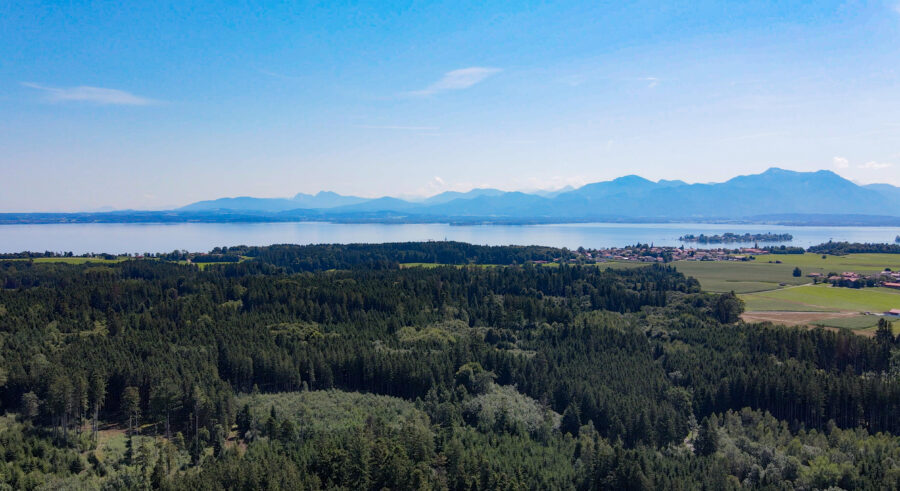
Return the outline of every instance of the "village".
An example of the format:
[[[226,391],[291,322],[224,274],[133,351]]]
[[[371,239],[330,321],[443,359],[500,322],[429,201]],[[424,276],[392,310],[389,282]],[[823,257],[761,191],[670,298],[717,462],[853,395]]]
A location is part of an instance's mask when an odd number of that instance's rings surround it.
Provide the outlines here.
[[[665,246],[656,246],[644,244],[638,244],[621,248],[593,249],[578,249],[577,253],[582,255],[584,260],[592,262],[627,261],[647,262],[651,263],[656,262],[662,263],[676,261],[745,261],[752,260],[757,256],[770,254],[768,250],[757,248],[740,248],[736,249],[722,248],[709,249],[701,248],[692,248]]]

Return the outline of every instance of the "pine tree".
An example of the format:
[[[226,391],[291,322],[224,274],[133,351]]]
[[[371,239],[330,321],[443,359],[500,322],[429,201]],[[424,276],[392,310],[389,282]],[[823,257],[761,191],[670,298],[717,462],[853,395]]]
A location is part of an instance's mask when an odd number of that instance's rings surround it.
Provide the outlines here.
[[[576,437],[577,437],[581,426],[580,412],[578,406],[574,403],[570,403],[563,414],[560,429],[563,433],[568,433]]]
[[[717,426],[717,422],[714,415],[702,420],[696,439],[694,441],[694,450],[699,455],[710,455],[716,452],[718,448],[719,440]]]

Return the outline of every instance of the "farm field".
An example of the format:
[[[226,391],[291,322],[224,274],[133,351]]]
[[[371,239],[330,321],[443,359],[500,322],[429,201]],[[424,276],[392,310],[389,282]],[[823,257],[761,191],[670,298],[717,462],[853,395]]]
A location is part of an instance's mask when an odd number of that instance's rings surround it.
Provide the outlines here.
[[[805,274],[813,272],[825,273],[830,272],[856,271],[860,273],[881,271],[886,267],[896,270],[900,268],[900,254],[881,254],[877,253],[859,254],[850,254],[843,256],[826,255],[824,260],[820,254],[805,253],[803,254],[791,254],[758,256],[754,262],[761,263],[778,260],[792,268],[796,266],[800,267]]]
[[[36,263],[55,263],[74,264],[97,263],[117,263],[129,259],[124,256],[120,256],[114,259],[93,258],[89,257],[48,257],[32,258],[31,260]],[[14,259],[8,259],[14,261],[29,261],[29,258],[16,258]]]
[[[852,271],[860,273],[870,273],[880,271],[887,267],[893,270],[900,270],[900,255],[892,254],[854,254],[843,256],[827,256],[823,260],[821,255],[807,253],[792,255],[769,255],[757,256],[755,260],[738,262],[728,261],[678,261],[673,264],[682,273],[697,278],[705,291],[717,292],[751,293],[782,288],[780,284],[795,285],[807,284],[813,281],[805,275],[812,273],[821,273]],[[791,276],[795,266],[802,270],[802,275],[799,279]]]
[[[891,289],[879,288],[854,289],[833,287],[821,284],[800,286],[740,295],[745,304],[744,320],[755,322],[762,322],[766,321],[790,325],[809,325],[833,328],[846,328],[863,335],[874,335],[874,327],[882,316],[878,315],[864,314],[868,312],[881,312],[894,308],[900,308],[900,292]],[[900,322],[895,321],[891,324],[896,332],[900,326]]]
[[[900,291],[883,288],[850,289],[833,287],[823,284],[814,285],[807,274],[852,271],[862,273],[871,273],[886,269],[900,270],[900,255],[886,254],[853,254],[845,256],[827,256],[823,260],[821,255],[808,253],[800,255],[772,255],[758,256],[755,261],[737,262],[708,262],[680,261],[673,264],[679,271],[698,280],[704,290],[717,293],[735,291],[745,303],[744,320],[751,322],[771,322],[779,324],[817,326],[836,329],[846,328],[862,335],[872,335],[880,316],[865,313],[880,313],[900,306]],[[804,275],[798,278],[792,275],[794,267],[799,267]],[[894,331],[900,331],[900,322],[893,322]]]
[[[828,311],[882,312],[895,308],[900,308],[900,291],[883,288],[869,288],[857,289],[833,287],[819,284],[740,295],[745,302],[747,311],[768,310],[781,310],[772,306],[778,305],[771,301],[794,304],[798,307],[806,306],[815,310]],[[798,310],[796,307],[789,310]]]
[[[680,261],[673,263],[677,270],[700,281],[702,288],[707,291],[720,293],[724,292],[747,293],[769,290],[780,288],[780,283],[785,283],[789,285],[799,285],[813,282],[809,277],[792,277],[793,265],[779,264],[762,262],[758,259],[754,261]]]

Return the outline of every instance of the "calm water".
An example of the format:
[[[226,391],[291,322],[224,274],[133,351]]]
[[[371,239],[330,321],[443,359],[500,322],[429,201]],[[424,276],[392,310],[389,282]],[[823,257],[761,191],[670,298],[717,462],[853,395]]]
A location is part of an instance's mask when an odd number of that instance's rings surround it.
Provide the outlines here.
[[[126,253],[163,252],[183,249],[195,252],[207,251],[217,246],[249,245],[332,243],[367,243],[436,240],[451,240],[490,245],[543,245],[573,248],[580,247],[597,248],[630,245],[639,242],[660,245],[681,245],[677,238],[685,234],[758,233],[791,233],[795,239],[787,244],[806,247],[827,241],[892,242],[900,231],[898,227],[806,227],[759,225],[681,224],[610,224],[606,223],[509,226],[488,225],[474,226],[451,226],[444,224],[341,224],[306,222],[302,223],[174,224],[94,224],[0,225],[0,252],[39,251],[73,251],[76,255],[89,252]]]

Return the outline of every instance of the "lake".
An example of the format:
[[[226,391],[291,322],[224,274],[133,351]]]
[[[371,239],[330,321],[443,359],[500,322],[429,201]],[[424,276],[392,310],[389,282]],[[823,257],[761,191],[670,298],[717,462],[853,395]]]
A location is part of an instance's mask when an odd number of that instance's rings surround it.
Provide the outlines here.
[[[84,224],[0,225],[0,252],[41,251],[84,253],[137,253],[182,250],[205,252],[217,246],[248,245],[338,243],[369,243],[437,240],[450,240],[489,245],[544,245],[574,249],[580,246],[588,248],[618,247],[638,243],[652,243],[656,245],[680,246],[679,237],[686,234],[759,233],[791,233],[795,238],[788,245],[807,247],[830,240],[858,242],[893,242],[900,231],[898,227],[820,227],[678,223],[654,224],[621,224],[599,223],[575,224],[452,226],[445,224],[340,224],[321,222],[302,222],[298,223],[243,223],[221,224],[199,223],[161,224]],[[697,247],[718,247],[713,245],[685,244]],[[753,244],[729,244],[729,247],[748,246]]]

